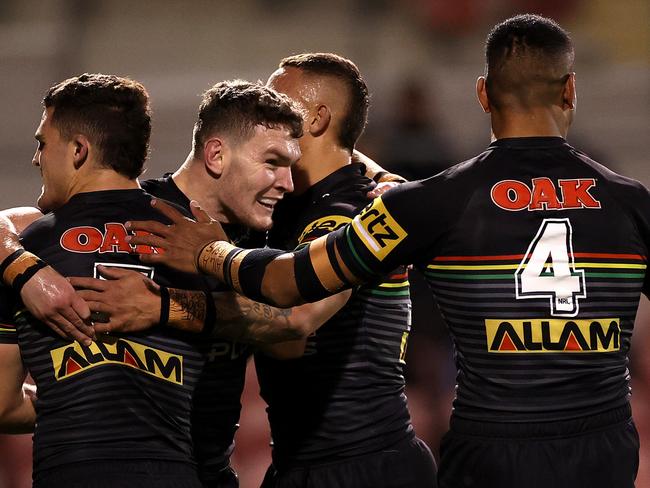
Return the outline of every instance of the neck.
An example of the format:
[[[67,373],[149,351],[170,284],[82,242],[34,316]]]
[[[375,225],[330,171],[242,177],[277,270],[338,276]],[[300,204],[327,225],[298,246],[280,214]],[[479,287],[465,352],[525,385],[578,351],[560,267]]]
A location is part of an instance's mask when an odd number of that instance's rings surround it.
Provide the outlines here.
[[[218,191],[215,187],[215,177],[208,172],[203,161],[194,157],[193,153],[190,153],[185,161],[177,171],[173,173],[172,178],[174,182],[180,190],[188,199],[197,201],[202,208],[210,215],[221,222],[227,222],[228,220],[224,214],[222,206],[217,196]]]
[[[135,179],[131,179],[118,173],[111,169],[96,169],[86,178],[78,180],[72,187],[72,194],[97,191],[110,190],[136,189],[140,187],[139,182]]]
[[[551,108],[532,109],[524,111],[510,110],[500,112],[495,110],[491,112],[492,131],[495,139],[523,137],[559,137],[566,138],[568,130],[568,125],[562,112],[558,113]]]
[[[351,155],[347,149],[341,148],[338,144],[330,143],[314,144],[310,147],[301,147],[302,155],[300,159],[294,166],[292,170],[292,175],[294,183],[294,194],[298,195],[303,193],[312,186],[342,167],[350,164]]]

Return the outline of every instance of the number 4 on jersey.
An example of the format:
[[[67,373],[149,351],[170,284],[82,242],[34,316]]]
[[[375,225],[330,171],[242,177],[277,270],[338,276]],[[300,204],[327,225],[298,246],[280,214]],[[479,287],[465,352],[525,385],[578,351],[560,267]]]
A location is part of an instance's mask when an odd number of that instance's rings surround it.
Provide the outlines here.
[[[550,297],[551,315],[572,317],[578,314],[579,306],[578,299],[586,297],[584,270],[575,269],[572,245],[572,230],[569,219],[544,219],[535,237],[531,242],[523,259],[518,266],[515,275],[517,299],[544,298]]]

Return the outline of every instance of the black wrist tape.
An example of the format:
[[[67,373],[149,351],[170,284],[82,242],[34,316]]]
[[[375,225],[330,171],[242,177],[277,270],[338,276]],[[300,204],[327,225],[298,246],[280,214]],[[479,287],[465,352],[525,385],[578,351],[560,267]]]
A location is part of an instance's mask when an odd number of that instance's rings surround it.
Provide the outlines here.
[[[231,266],[236,256],[240,254],[244,251],[242,248],[234,248],[229,252],[224,260],[223,267],[223,281],[228,287],[233,288],[233,277],[231,271]],[[238,289],[234,291],[239,291]]]
[[[309,246],[305,246],[294,253],[294,272],[296,277],[301,277],[296,282],[300,294],[306,302],[312,302],[320,300],[332,294],[323,286],[314,269],[309,251]]]
[[[4,259],[0,266],[0,276],[5,283],[10,286],[19,294],[26,282],[30,279],[40,270],[48,265],[33,254],[22,249],[19,249]]]
[[[23,287],[27,282],[30,279],[40,270],[48,266],[46,263],[39,259],[38,261],[23,272],[15,277],[12,283],[12,287],[19,296]]]
[[[0,278],[2,278],[7,268],[19,257],[26,252],[24,249],[18,249],[4,259],[0,265]],[[6,283],[9,285],[11,283]]]
[[[242,294],[255,301],[268,302],[263,296],[261,292],[262,281],[266,268],[267,264],[277,257],[287,252],[268,248],[263,249],[248,250],[245,254],[242,252],[243,257],[240,264],[239,264],[236,277],[232,277],[233,281],[237,280]]]

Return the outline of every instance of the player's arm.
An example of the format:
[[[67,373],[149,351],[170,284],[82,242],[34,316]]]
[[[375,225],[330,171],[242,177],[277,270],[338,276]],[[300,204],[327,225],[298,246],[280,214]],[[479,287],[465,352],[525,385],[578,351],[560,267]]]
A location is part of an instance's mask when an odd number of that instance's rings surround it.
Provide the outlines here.
[[[0,371],[2,371],[2,378],[0,382],[0,432],[7,434],[17,434],[33,432],[35,423],[36,415],[32,398],[31,385],[24,385],[26,373],[20,353],[18,344],[0,343]]]
[[[304,354],[308,337],[314,333],[340,310],[347,302],[352,294],[352,290],[345,290],[315,303],[307,303],[286,309],[275,309],[291,311],[286,318],[288,326],[298,332],[299,339],[274,342],[268,341],[256,344],[263,353],[276,359],[285,360],[299,358]],[[251,302],[263,307],[276,308],[259,302]]]
[[[343,290],[343,286],[312,300],[303,298],[298,289],[294,272],[295,256],[309,256],[309,250],[324,238],[318,239],[295,253],[268,249],[247,250],[235,247],[227,242],[227,237],[220,224],[199,208],[197,202],[191,202],[191,209],[196,221],[186,217],[172,207],[157,199],[153,199],[151,204],[170,220],[171,224],[165,225],[155,221],[135,221],[126,223],[127,230],[136,231],[144,231],[128,237],[127,241],[133,245],[151,245],[165,250],[162,254],[140,255],[141,261],[152,264],[160,263],[185,272],[193,273],[202,272],[215,277],[237,292],[242,292],[239,280],[241,274],[252,275],[248,281],[252,281],[254,290],[248,290],[242,294],[256,301],[267,301],[281,308],[285,308],[319,300]],[[262,277],[267,277],[265,284],[265,295],[261,293]],[[249,256],[245,265],[242,268],[242,259]],[[313,269],[308,281],[311,286]],[[350,282],[348,288],[353,286],[356,282]],[[229,278],[236,276],[235,283]],[[320,252],[321,259],[325,256]],[[227,270],[224,274],[224,265]]]
[[[404,177],[387,171],[372,159],[366,155],[354,149],[352,156],[352,162],[356,162],[363,163],[366,169],[365,176],[371,179],[377,184],[372,190],[368,192],[367,197],[371,199],[377,198],[386,192],[394,188],[407,181]]]
[[[232,292],[209,292],[161,287],[152,280],[135,271],[97,266],[104,280],[86,277],[73,277],[69,280],[94,312],[99,312],[106,318],[106,322],[94,324],[98,333],[143,331],[159,324],[193,333],[251,343],[270,343],[298,339],[309,335],[339,310],[347,301],[349,294],[338,295],[316,303],[290,309],[283,309],[256,302]]]
[[[0,212],[0,263],[4,283],[18,291],[27,309],[38,319],[44,322],[58,334],[88,344],[94,336],[89,323],[90,311],[84,301],[77,296],[69,282],[51,267],[47,266],[34,255],[25,251],[19,241],[19,233],[43,215],[38,209],[28,207],[20,207]]]
[[[144,262],[164,264],[183,271],[204,273],[215,277],[234,290],[256,301],[264,301],[279,307],[288,307],[321,299],[388,273],[400,264],[410,264],[417,251],[430,246],[444,227],[438,224],[437,213],[428,215],[428,227],[422,228],[419,208],[434,208],[434,204],[422,205],[435,192],[421,182],[405,184],[375,200],[347,225],[313,241],[298,251],[286,252],[267,248],[251,250],[242,249],[225,242],[225,235],[220,225],[197,207],[193,211],[196,221],[184,217],[172,208],[160,202],[154,206],[171,220],[172,224],[166,226],[155,222],[127,222],[129,229],[148,232],[130,238],[130,243],[154,246],[164,249],[163,253],[140,256]],[[441,202],[440,215],[446,215],[447,207],[454,208],[453,200],[445,204],[445,198],[437,197],[437,201]]]
[[[291,308],[280,308],[257,302],[232,292],[217,292],[210,294],[203,292],[176,289],[170,288],[167,325],[180,330],[257,345],[270,344],[304,338],[308,336],[335,314],[349,300],[349,293],[344,292],[317,302]]]
[[[240,295],[231,293],[221,295],[237,303],[233,308],[225,307],[231,317],[223,317],[217,324],[214,331],[214,335],[231,339],[238,342],[244,342],[256,344],[266,351],[283,355],[288,354],[282,351],[291,351],[291,356],[299,355],[295,346],[299,344],[337,313],[348,302],[351,292],[344,291],[314,303],[308,303],[290,308],[278,308],[262,303],[253,301]]]
[[[328,240],[336,234],[339,240],[343,238],[343,232],[349,225],[331,234],[324,236],[295,252],[286,252],[268,248],[251,250],[238,248],[225,241],[226,237],[219,223],[203,215],[198,223],[186,218],[170,206],[158,201],[155,206],[172,221],[172,225],[163,225],[153,221],[127,222],[127,229],[146,231],[127,239],[133,244],[154,246],[164,249],[165,253],[139,256],[142,261],[153,264],[161,263],[185,272],[201,272],[215,277],[236,291],[256,301],[267,301],[278,307],[285,308],[319,300],[361,283],[363,279],[351,273],[340,259],[330,260],[329,252],[336,252],[333,247],[335,240]],[[326,282],[324,286],[314,269],[319,271]],[[393,268],[388,268],[375,273],[379,276]],[[318,263],[315,269],[311,261]],[[301,280],[295,279],[298,273]]]
[[[364,175],[377,183],[385,183],[392,182],[401,183],[406,182],[406,179],[399,175],[391,173],[387,171],[375,161],[366,155],[355,149],[352,154],[351,161],[357,163],[364,163],[366,170]]]

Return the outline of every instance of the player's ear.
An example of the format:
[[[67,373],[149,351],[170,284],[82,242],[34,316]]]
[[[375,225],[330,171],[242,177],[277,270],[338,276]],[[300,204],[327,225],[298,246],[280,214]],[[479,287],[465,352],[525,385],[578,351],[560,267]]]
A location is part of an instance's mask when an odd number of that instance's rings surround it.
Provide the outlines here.
[[[214,137],[206,141],[203,146],[203,160],[207,170],[213,177],[218,178],[222,175],[224,168],[224,145],[221,139]]]
[[[563,91],[563,110],[575,110],[577,101],[576,82],[575,72],[566,75],[566,80],[564,84]]]
[[[86,161],[88,157],[90,143],[87,137],[81,134],[77,134],[72,137],[70,142],[73,162],[75,169],[79,169]]]
[[[487,92],[486,85],[486,80],[485,76],[479,76],[476,83],[476,90],[478,101],[482,108],[485,113],[490,113],[490,105]]]
[[[317,108],[310,120],[308,128],[309,133],[313,136],[317,137],[321,135],[326,131],[330,124],[331,120],[331,113],[329,108],[327,105],[321,104]]]

